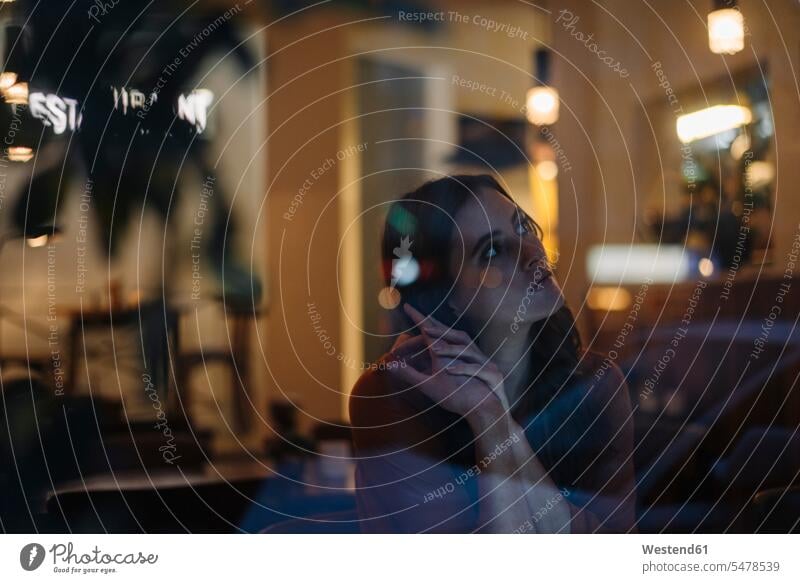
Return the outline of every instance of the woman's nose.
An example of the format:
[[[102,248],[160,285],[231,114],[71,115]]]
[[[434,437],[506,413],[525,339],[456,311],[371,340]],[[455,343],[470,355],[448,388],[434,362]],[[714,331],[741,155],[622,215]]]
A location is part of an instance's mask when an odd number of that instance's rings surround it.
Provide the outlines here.
[[[537,246],[529,245],[523,249],[522,260],[523,271],[533,271],[540,269],[546,268],[546,256],[542,249]]]

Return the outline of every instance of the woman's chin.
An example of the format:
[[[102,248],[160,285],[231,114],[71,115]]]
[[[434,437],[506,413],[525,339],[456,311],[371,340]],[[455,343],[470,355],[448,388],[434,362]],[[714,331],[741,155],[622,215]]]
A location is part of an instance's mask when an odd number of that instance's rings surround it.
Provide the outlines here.
[[[513,320],[512,329],[529,328],[535,323],[547,319],[563,307],[565,302],[564,297],[560,293],[549,296],[549,294],[542,293],[535,306],[531,304],[531,309],[527,310],[523,318],[519,318],[519,311],[515,315],[515,319]]]
[[[547,289],[542,291],[536,299],[538,304],[531,314],[531,323],[545,319],[553,315],[564,306],[565,302],[563,294],[558,290]]]

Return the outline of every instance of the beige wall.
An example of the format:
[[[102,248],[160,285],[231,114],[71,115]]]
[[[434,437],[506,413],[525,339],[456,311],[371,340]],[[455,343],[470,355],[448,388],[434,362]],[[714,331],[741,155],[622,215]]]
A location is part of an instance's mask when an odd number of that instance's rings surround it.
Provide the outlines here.
[[[266,363],[270,376],[269,396],[276,399],[287,397],[298,400],[303,426],[308,427],[318,419],[337,419],[341,409],[339,360],[330,356],[314,332],[307,304],[312,301],[322,319],[317,323],[327,331],[338,352],[340,345],[336,250],[339,243],[338,204],[336,195],[340,187],[339,170],[335,165],[316,179],[311,175],[329,159],[336,159],[343,133],[344,90],[349,82],[345,63],[336,59],[344,55],[346,32],[335,25],[348,20],[340,13],[318,11],[313,15],[270,28],[268,70],[271,91],[268,108],[270,124],[268,143],[269,170],[267,183],[268,265],[271,274],[269,312],[265,325],[266,341]],[[283,218],[305,180],[313,182],[290,220]]]
[[[336,352],[358,361],[363,353],[358,323],[351,321],[353,302],[363,301],[359,294],[364,276],[351,234],[344,242],[341,235],[358,207],[359,186],[344,188],[352,180],[358,180],[358,157],[350,159],[316,180],[289,222],[282,217],[301,185],[326,158],[336,158],[336,152],[356,141],[358,122],[353,120],[355,91],[349,87],[355,82],[355,56],[365,53],[391,63],[402,64],[443,79],[429,84],[426,106],[489,116],[521,118],[522,114],[503,101],[460,90],[451,83],[453,74],[490,83],[523,101],[529,83],[533,49],[547,37],[548,29],[539,11],[524,3],[440,2],[440,9],[476,13],[526,28],[528,39],[509,38],[501,34],[486,34],[470,25],[449,25],[431,33],[398,23],[394,17],[385,21],[350,23],[374,15],[321,10],[303,17],[294,17],[269,28],[270,135],[269,139],[268,220],[269,269],[272,274],[269,315],[265,324],[270,398],[282,398],[282,393],[293,393],[299,400],[306,429],[318,419],[342,418],[347,393],[358,375],[331,356],[315,334],[306,303],[313,302]],[[455,116],[432,110],[426,113],[421,137],[455,142]],[[443,170],[441,153],[449,148],[431,141],[425,145],[430,170]],[[296,116],[297,112],[321,97],[320,101]]]

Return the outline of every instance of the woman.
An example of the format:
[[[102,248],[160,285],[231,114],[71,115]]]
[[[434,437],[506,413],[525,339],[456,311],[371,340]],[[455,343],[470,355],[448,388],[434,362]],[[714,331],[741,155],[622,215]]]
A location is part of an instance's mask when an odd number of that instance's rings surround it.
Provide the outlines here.
[[[393,204],[387,216],[383,242],[384,277],[401,301],[393,312],[400,334],[391,351],[356,383],[349,403],[357,460],[357,500],[363,532],[626,532],[635,528],[631,409],[623,376],[614,364],[582,349],[574,321],[548,263],[539,228],[492,176],[450,176],[428,183]]]

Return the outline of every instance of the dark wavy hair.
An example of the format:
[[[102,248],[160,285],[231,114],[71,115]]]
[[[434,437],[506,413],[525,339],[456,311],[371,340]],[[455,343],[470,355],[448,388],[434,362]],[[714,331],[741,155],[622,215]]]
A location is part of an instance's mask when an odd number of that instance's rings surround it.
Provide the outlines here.
[[[454,247],[451,243],[457,212],[472,198],[477,198],[482,189],[492,189],[513,201],[510,195],[492,175],[452,175],[428,182],[393,203],[388,212],[382,240],[383,275],[387,285],[391,282],[393,261],[397,259],[396,249],[405,237],[410,245],[410,250],[419,267],[419,273],[416,279],[406,285],[395,283],[401,302],[392,312],[393,326],[396,333],[411,329],[413,324],[402,310],[402,303],[409,303],[423,314],[432,315],[446,325],[464,330],[475,340],[484,322],[469,322],[464,315],[455,313],[447,304],[446,299],[453,289],[454,283],[450,268]],[[530,331],[532,370],[536,373],[517,403],[512,404],[515,417],[525,419],[541,411],[563,389],[574,374],[581,374],[579,365],[585,352],[571,310],[565,305],[546,319],[534,323]],[[543,235],[540,226],[532,220],[540,239]]]

